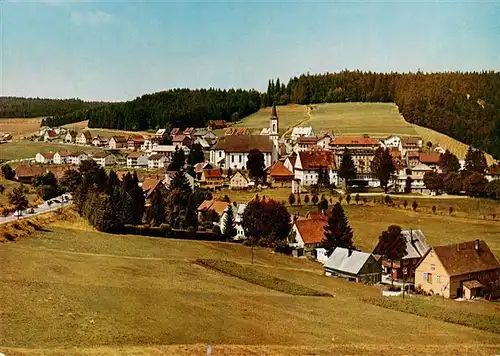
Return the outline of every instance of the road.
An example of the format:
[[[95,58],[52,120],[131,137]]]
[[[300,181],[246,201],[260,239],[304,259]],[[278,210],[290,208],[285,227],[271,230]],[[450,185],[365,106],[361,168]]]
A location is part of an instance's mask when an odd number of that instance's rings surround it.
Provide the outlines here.
[[[5,217],[0,218],[0,224],[8,223],[9,222],[29,218],[33,216],[42,214],[58,210],[64,206],[66,206],[72,202],[72,195],[69,193],[67,193],[49,200],[50,201],[59,201],[53,203],[49,205],[48,201],[46,201],[42,204],[35,208],[33,207],[34,213],[29,214],[24,211],[21,216],[12,215]],[[65,199],[63,204],[61,202]]]

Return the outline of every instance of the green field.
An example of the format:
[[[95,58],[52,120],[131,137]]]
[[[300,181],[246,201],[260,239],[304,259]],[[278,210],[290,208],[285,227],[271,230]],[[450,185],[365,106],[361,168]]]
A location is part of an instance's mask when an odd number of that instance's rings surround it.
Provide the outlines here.
[[[132,236],[109,235],[95,232],[82,221],[60,223],[13,243],[0,245],[1,272],[0,277],[0,326],[0,351],[10,355],[124,355],[167,354],[196,355],[205,354],[207,342],[214,345],[215,355],[252,354],[259,355],[350,354],[383,355],[458,354],[465,350],[469,353],[491,355],[499,351],[500,335],[470,327],[440,321],[436,316],[422,317],[373,305],[373,300],[381,299],[378,288],[325,277],[319,264],[272,253],[266,249],[254,248],[254,265],[251,265],[251,248],[235,244],[186,241]],[[296,296],[263,287],[251,279],[272,277],[291,282],[283,285],[298,285],[334,295],[329,297]],[[460,304],[469,313],[499,317],[494,303],[478,302]],[[198,258],[216,260],[228,260],[237,264],[224,264],[225,268],[238,267],[234,273],[227,269],[224,273],[195,264]],[[231,276],[241,274],[241,267],[250,282]],[[442,305],[441,298],[430,299],[431,305]],[[457,311],[446,308],[444,313]],[[256,274],[248,273],[255,268]]]
[[[400,114],[396,105],[391,103],[329,103],[325,104],[277,106],[281,134],[289,134],[293,126],[312,126],[317,136],[323,130],[332,131],[337,135],[359,135],[366,134],[378,138],[386,137],[390,135],[413,136],[421,136],[425,142],[430,142],[438,144],[456,154],[460,159],[464,158],[468,146],[448,136],[429,129],[408,123]],[[254,114],[249,116],[238,122],[236,126],[248,127],[254,129],[260,129],[269,126],[270,108],[265,108]],[[488,164],[493,164],[493,158],[487,154]]]
[[[79,151],[92,152],[101,151],[102,149],[95,147],[84,146],[54,143],[37,142],[29,141],[19,141],[15,142],[12,142],[0,145],[0,162],[4,161],[35,157],[36,153],[43,152],[72,151]]]

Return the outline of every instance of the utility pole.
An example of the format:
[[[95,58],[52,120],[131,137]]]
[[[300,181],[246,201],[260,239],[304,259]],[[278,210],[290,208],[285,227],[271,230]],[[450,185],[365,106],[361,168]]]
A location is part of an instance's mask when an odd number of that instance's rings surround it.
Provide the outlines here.
[[[252,264],[253,266],[254,260],[254,243],[252,238],[251,249]]]

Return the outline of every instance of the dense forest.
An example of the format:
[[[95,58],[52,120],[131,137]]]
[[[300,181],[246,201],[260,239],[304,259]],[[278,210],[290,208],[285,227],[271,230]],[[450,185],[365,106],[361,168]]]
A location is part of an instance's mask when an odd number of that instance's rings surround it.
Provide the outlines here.
[[[268,106],[273,102],[283,105],[291,103],[306,104],[332,102],[395,102],[401,113],[407,121],[439,131],[466,143],[500,157],[500,72],[462,73],[457,72],[443,73],[397,73],[383,74],[355,71],[345,71],[337,74],[304,75],[290,79],[286,85],[278,80],[269,80],[267,92],[262,96],[263,105]]]
[[[102,102],[86,102],[79,99],[50,99],[30,98],[8,97],[0,97],[0,117],[7,118],[20,118],[39,117],[57,115],[64,115],[79,110],[87,109],[105,105],[108,103]]]
[[[183,128],[192,126],[197,127],[204,127],[209,120],[216,120],[235,121],[259,110],[261,106],[261,95],[258,91],[204,89],[200,90],[176,89],[142,96],[131,101],[109,105],[87,110],[82,110],[65,115],[52,117],[45,121],[49,125],[58,125],[85,120],[89,120],[89,127],[110,128],[129,130],[139,130],[178,127]]]

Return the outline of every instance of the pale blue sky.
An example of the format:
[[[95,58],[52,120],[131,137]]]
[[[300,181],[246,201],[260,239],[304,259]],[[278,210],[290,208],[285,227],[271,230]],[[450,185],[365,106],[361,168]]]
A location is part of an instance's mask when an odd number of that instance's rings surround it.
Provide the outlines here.
[[[284,80],[304,72],[318,73],[339,71],[345,68],[378,71],[405,71],[500,70],[500,2],[437,3],[433,2],[273,2],[216,2],[110,1],[102,2],[12,1],[0,0],[2,10],[1,77],[1,96],[77,97],[95,100],[127,100],[142,94],[177,87],[229,87],[265,89],[269,78],[278,76]]]

